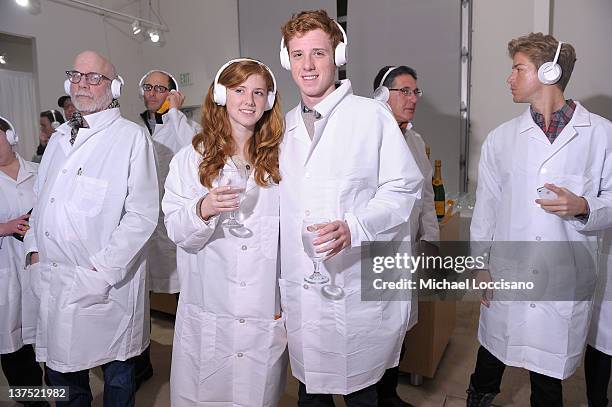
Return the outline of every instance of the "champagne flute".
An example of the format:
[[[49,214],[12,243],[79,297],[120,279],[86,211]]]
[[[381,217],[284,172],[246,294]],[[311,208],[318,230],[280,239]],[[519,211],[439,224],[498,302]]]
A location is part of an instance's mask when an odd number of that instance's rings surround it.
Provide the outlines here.
[[[323,227],[330,222],[329,219],[312,217],[313,218],[305,218],[303,221],[301,233],[303,246],[305,252],[312,261],[313,262],[314,272],[310,275],[304,278],[305,281],[312,284],[323,284],[329,282],[329,277],[322,275],[319,271],[320,265],[325,256],[325,253],[319,253],[316,251],[317,247],[313,244],[313,240],[318,237],[318,231]]]
[[[233,192],[237,193],[239,203],[242,201],[246,187],[247,179],[247,173],[245,169],[239,168],[223,168],[220,172],[220,179],[219,186],[231,186]],[[222,222],[222,226],[226,228],[239,228],[243,226],[236,218],[236,211],[231,211],[229,217]]]

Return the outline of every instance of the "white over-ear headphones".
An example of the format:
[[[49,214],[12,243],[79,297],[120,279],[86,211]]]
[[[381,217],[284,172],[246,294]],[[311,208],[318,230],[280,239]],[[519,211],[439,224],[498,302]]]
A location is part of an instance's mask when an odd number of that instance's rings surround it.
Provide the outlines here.
[[[249,61],[257,63],[265,68],[270,73],[273,83],[273,90],[267,92],[267,100],[265,110],[271,110],[274,104],[277,87],[275,76],[269,67],[260,61],[248,58],[240,58],[236,59],[233,59],[224,64],[218,71],[215,77],[213,92],[213,99],[216,104],[222,106],[226,105],[227,88],[218,82],[221,75],[227,67],[236,62]]]
[[[112,80],[111,85],[111,90],[113,99],[118,99],[121,95],[121,91],[123,84],[124,86],[124,81],[122,77],[118,74],[116,78]],[[66,94],[70,96],[70,87],[71,83],[67,78],[64,82],[64,90]],[[83,78],[80,80],[84,80]]]
[[[173,77],[173,75],[166,71],[158,69],[154,69],[149,71],[140,79],[138,87],[139,87],[139,91],[141,96],[144,96],[144,91],[142,87],[144,83],[144,80],[151,74],[155,72],[159,72],[164,74],[168,76],[172,81],[174,84],[174,89],[178,91],[180,89],[179,88],[177,80]]]
[[[379,86],[375,90],[373,94],[373,99],[383,102],[387,102],[391,93],[387,87],[383,85],[386,79],[390,73],[394,70],[398,68],[397,66],[393,66],[388,69],[380,81]]]
[[[343,37],[343,41],[339,43],[336,47],[334,51],[334,57],[335,65],[338,67],[342,66],[347,63],[347,46],[348,42],[346,33],[342,27],[338,22],[334,20],[334,21],[339,28],[341,32]],[[291,69],[289,53],[283,38],[282,36],[280,46],[280,60],[282,67],[287,70]]]
[[[562,68],[557,62],[563,42],[559,41],[558,45],[553,61],[546,62],[539,67],[538,72],[538,77],[541,83],[546,85],[550,85],[554,84],[561,78],[562,74]]]
[[[9,145],[13,146],[17,144],[19,139],[15,129],[13,125],[9,120],[2,116],[0,116],[0,119],[4,120],[8,125],[10,127],[5,132],[7,140],[9,144]]]
[[[53,120],[51,122],[51,126],[55,131],[61,124],[57,117],[58,112],[53,109],[51,109],[50,112],[52,116]]]

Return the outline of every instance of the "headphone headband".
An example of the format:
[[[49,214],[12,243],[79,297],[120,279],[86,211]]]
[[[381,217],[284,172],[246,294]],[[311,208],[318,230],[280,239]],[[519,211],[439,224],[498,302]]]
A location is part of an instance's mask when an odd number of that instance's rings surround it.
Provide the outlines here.
[[[272,92],[276,94],[277,88],[276,80],[273,73],[269,67],[265,64],[260,61],[254,59],[248,58],[236,58],[238,59],[233,59],[225,63],[218,71],[216,75],[214,80],[215,84],[219,84],[218,80],[220,76],[224,71],[228,67],[233,63],[245,61],[249,61],[257,63],[265,68],[269,73],[272,79],[273,83],[273,88]]]
[[[560,54],[561,47],[563,43],[562,41],[559,41],[557,49],[554,57],[553,64],[556,64],[558,60],[558,58]]]
[[[389,68],[383,76],[379,84],[379,87],[383,86],[384,83],[389,74],[394,70],[398,68],[398,66],[393,66]]]

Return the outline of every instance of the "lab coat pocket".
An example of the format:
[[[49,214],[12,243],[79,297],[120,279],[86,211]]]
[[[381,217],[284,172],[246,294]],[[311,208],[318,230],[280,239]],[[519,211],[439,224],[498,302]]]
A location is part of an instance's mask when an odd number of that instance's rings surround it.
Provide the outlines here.
[[[81,175],[76,177],[71,197],[67,202],[67,206],[71,209],[86,216],[91,217],[98,215],[101,211],[103,207],[104,201],[108,187],[108,181],[87,176]]]
[[[40,301],[40,294],[42,283],[42,271],[40,268],[40,262],[29,265],[24,272],[29,274],[28,285],[27,290],[28,288],[32,296],[36,301]]]
[[[101,305],[106,305],[109,301],[109,294],[111,287],[103,278],[102,273],[78,265],[74,271],[74,276],[70,294],[68,298],[68,305],[74,304],[78,305],[80,313],[103,313],[107,311],[107,307],[101,307]]]
[[[200,335],[200,361],[199,382],[202,383],[218,370],[217,368],[219,356],[216,351],[217,327],[217,320],[216,315],[211,313],[202,311],[200,315],[200,323],[199,327]]]
[[[527,318],[528,323],[525,328],[525,333],[527,340],[527,345],[536,349],[550,353],[564,355],[568,353],[568,338],[572,335],[571,318],[572,302],[568,301],[544,301],[531,303]]]
[[[20,303],[21,293],[20,295],[21,290],[17,275],[15,271],[9,268],[2,268],[0,271],[0,306],[2,306],[13,303]]]
[[[279,221],[279,216],[261,216],[259,219],[260,230],[259,231],[259,235],[260,249],[266,259],[276,259],[277,255],[279,240],[279,230],[280,226]]]

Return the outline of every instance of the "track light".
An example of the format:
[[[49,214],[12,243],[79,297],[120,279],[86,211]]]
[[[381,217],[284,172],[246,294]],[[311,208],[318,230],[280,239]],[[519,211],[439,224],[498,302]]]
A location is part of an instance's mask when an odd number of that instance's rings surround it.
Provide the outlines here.
[[[154,29],[149,29],[148,32],[149,37],[152,43],[158,43],[160,40],[160,32]]]
[[[26,8],[30,14],[39,14],[41,11],[41,7],[40,0],[15,0],[16,4],[20,6],[21,7]]]
[[[18,5],[25,8],[29,6],[30,4],[29,0],[15,0]]]
[[[135,19],[131,26],[132,28],[133,35],[137,35],[141,33],[143,29],[141,24],[140,21],[136,20]]]
[[[6,54],[0,54],[0,64],[7,64],[7,58]]]

